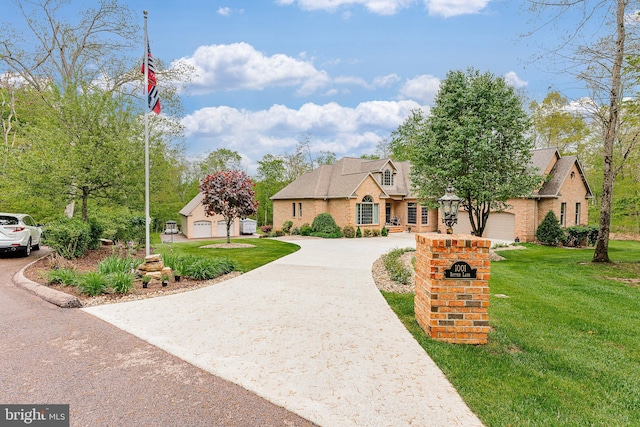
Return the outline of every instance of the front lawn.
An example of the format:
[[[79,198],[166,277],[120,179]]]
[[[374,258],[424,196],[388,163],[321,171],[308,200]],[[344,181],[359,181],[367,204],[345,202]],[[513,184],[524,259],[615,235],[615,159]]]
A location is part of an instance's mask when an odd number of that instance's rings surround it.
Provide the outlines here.
[[[162,254],[172,252],[179,255],[190,255],[205,256],[219,258],[228,258],[233,261],[238,271],[246,272],[261,266],[299,250],[299,246],[291,243],[270,239],[253,238],[231,239],[231,243],[246,244],[255,246],[250,248],[201,248],[204,246],[226,243],[226,237],[225,239],[159,244],[154,244],[154,252]]]
[[[640,286],[636,281],[640,272],[640,242],[612,241],[610,245],[610,257],[618,262],[608,265],[590,263],[594,249],[568,249],[527,245],[527,250],[499,252],[507,260],[492,263],[490,286],[491,293],[490,322],[493,329],[486,346],[472,346],[445,344],[431,340],[414,321],[413,294],[382,293],[405,325],[447,376],[471,408],[487,426],[640,426]]]

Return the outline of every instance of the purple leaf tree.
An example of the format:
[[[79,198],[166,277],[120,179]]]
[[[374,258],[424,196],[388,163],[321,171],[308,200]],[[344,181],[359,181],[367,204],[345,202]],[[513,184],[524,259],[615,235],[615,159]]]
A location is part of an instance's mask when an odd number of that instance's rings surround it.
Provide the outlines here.
[[[206,216],[211,216],[218,214],[222,215],[226,223],[227,237],[227,243],[230,243],[230,228],[235,218],[243,219],[257,212],[258,203],[255,198],[254,184],[247,174],[238,170],[225,170],[208,175],[203,179],[199,187],[204,196],[203,201]]]

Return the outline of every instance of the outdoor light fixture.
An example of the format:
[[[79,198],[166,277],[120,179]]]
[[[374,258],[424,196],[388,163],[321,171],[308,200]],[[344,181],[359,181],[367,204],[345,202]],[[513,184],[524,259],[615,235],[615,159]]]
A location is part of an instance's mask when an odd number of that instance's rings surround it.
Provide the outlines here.
[[[446,193],[444,196],[437,200],[441,209],[442,221],[447,227],[447,234],[453,234],[452,226],[457,223],[459,205],[462,200],[455,193],[455,189],[450,183],[446,189]]]

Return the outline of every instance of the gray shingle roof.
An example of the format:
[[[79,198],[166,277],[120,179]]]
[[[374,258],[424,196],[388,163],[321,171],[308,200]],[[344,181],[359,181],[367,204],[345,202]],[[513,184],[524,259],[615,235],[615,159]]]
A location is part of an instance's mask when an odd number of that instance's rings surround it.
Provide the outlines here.
[[[307,198],[320,199],[356,197],[355,193],[365,179],[384,170],[389,163],[391,170],[397,171],[394,178],[394,186],[381,187],[381,193],[383,197],[404,196],[409,194],[408,177],[405,176],[409,166],[408,162],[394,162],[388,159],[376,160],[371,160],[356,158],[346,157],[341,159],[332,165],[323,165],[312,171],[305,173],[273,196],[272,200],[285,199],[302,199]]]
[[[390,169],[395,170],[393,186],[381,186],[382,197],[401,198],[416,198],[411,190],[410,172],[411,166],[409,162],[398,162],[387,159],[375,160],[347,157],[341,159],[332,165],[323,165],[311,172],[307,172],[270,198],[274,200],[289,199],[323,199],[356,197],[355,193],[364,180],[370,175],[375,177],[389,165]],[[561,157],[557,149],[553,148],[532,150],[531,165],[538,169],[538,174],[543,175],[550,165],[554,165],[549,172],[550,179],[546,181],[535,196],[542,197],[559,197],[559,190],[569,174],[572,167],[576,163],[587,189],[587,196],[591,198],[592,194],[576,156]],[[375,179],[379,184],[381,180]]]

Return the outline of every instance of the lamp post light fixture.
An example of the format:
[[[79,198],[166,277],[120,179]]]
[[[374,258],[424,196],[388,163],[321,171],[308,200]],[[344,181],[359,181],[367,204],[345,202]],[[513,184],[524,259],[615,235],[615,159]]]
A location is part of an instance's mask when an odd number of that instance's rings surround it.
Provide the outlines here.
[[[447,227],[446,234],[453,234],[452,226],[457,223],[459,205],[462,200],[455,193],[455,189],[450,183],[446,189],[446,194],[437,200],[441,209],[442,221]]]

